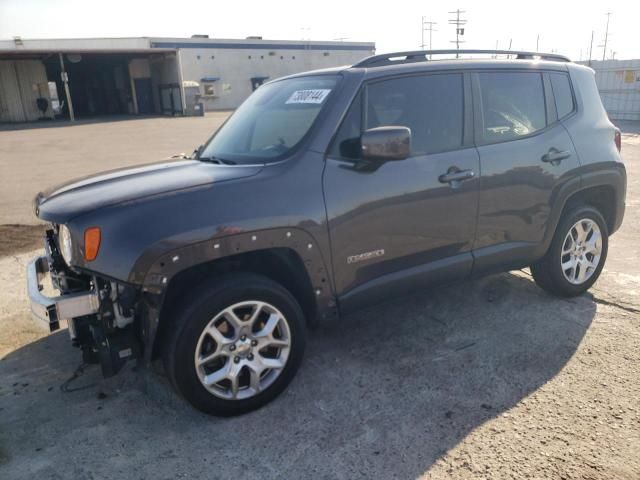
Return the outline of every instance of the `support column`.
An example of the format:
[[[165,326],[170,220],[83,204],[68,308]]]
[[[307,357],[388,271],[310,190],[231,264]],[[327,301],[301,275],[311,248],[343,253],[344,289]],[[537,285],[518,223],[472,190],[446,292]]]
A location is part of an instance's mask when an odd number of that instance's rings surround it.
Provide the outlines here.
[[[186,114],[185,95],[184,84],[181,55],[181,49],[177,49],[177,63],[179,83],[180,95],[181,95],[182,111],[183,116],[187,115]]]
[[[132,71],[131,65],[132,59],[129,59],[127,63],[128,69],[128,73],[130,81],[130,87],[132,95],[132,99],[134,114],[139,114],[139,109],[137,99],[137,95],[134,78]]]
[[[65,94],[69,111],[70,121],[75,121],[75,117],[72,102],[71,96],[68,84],[68,76],[64,64],[63,54],[59,52],[59,57],[61,69],[61,75],[65,90]]]

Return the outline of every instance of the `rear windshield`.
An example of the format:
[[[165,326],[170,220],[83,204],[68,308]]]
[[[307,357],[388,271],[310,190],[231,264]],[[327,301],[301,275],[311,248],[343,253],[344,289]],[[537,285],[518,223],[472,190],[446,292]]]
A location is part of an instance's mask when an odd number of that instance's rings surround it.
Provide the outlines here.
[[[283,158],[297,146],[310,129],[338,82],[339,76],[322,75],[293,78],[266,84],[257,89],[236,111],[214,136],[200,154],[198,158],[218,160],[222,163],[233,163],[244,164],[272,162]]]

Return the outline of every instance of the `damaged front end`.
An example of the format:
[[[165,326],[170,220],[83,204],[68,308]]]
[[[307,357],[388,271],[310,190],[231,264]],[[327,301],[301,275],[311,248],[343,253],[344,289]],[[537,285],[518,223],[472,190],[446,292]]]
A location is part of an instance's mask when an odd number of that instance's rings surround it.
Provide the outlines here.
[[[82,350],[83,360],[87,363],[100,363],[103,375],[108,377],[116,374],[129,359],[139,358],[141,353],[139,337],[136,327],[140,322],[135,321],[141,314],[139,306],[139,290],[134,286],[70,268],[64,260],[60,252],[58,237],[59,229],[55,226],[46,232],[45,245],[45,255],[33,259],[27,266],[27,283],[32,315],[35,321],[51,332],[58,330],[62,322],[66,321],[73,345]],[[43,282],[48,275],[52,289],[59,295],[49,296],[44,293],[45,287]]]

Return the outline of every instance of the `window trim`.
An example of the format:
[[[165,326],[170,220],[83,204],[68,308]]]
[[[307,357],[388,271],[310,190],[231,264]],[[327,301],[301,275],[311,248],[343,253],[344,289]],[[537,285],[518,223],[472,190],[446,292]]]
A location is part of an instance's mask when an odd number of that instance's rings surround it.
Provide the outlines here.
[[[465,69],[441,69],[443,70],[395,73],[362,81],[356,93],[342,115],[325,152],[325,158],[353,163],[359,160],[340,156],[332,153],[335,141],[350,110],[360,95],[362,103],[360,123],[360,135],[362,135],[367,118],[368,87],[373,84],[386,81],[411,77],[426,77],[436,75],[459,74],[462,78],[462,102],[463,108],[461,145],[454,148],[427,153],[411,154],[407,159],[434,155],[463,150],[474,147],[474,121],[475,109],[472,92],[471,72]]]
[[[554,127],[555,122],[549,122],[550,114],[548,107],[547,95],[545,92],[544,75],[545,71],[540,69],[488,69],[484,70],[477,70],[472,73],[472,77],[474,100],[474,106],[477,110],[478,114],[474,123],[475,131],[475,143],[477,147],[489,145],[493,145],[528,139],[540,135]],[[482,103],[482,99],[479,75],[483,73],[526,73],[539,75],[541,83],[544,102],[546,126],[529,134],[510,139],[493,141],[487,140],[483,137],[484,127],[484,107]]]
[[[475,70],[471,71],[474,109],[477,114],[474,118],[474,133],[475,145],[479,147],[487,145],[493,145],[531,138],[545,133],[562,121],[567,119],[574,115],[579,111],[579,107],[569,72],[565,70],[547,69],[490,69],[483,69]],[[547,123],[546,127],[527,135],[507,140],[495,141],[485,141],[482,134],[484,128],[483,121],[483,108],[480,87],[479,73],[515,73],[536,73],[542,75],[544,98],[545,96],[545,108]],[[549,76],[550,73],[556,73],[567,75],[572,94],[574,108],[572,112],[561,118],[558,119],[554,95]],[[548,101],[547,96],[550,96],[551,105],[548,105]],[[552,118],[551,113],[555,113],[555,119],[550,121]],[[547,109],[552,105],[553,111]]]
[[[201,82],[202,88],[202,95],[200,95],[204,98],[217,98],[218,96],[217,89],[215,83],[216,82]],[[212,94],[207,93],[207,88],[212,88],[214,93],[210,93]]]

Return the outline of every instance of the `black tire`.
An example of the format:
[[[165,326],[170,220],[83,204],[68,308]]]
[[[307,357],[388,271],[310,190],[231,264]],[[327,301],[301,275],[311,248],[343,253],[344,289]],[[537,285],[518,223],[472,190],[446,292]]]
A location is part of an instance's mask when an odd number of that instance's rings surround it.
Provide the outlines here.
[[[548,251],[545,256],[530,267],[534,279],[537,285],[546,291],[554,295],[564,297],[571,297],[580,295],[590,288],[597,280],[605,264],[608,250],[608,230],[607,225],[599,211],[592,206],[575,206],[568,209],[563,215],[559,223]],[[582,283],[576,284],[569,282],[562,271],[561,260],[564,241],[570,229],[581,219],[586,219],[594,221],[600,229],[602,240],[602,245],[599,263],[592,275]]]
[[[171,309],[176,313],[171,320],[173,324],[165,340],[162,352],[165,370],[172,384],[181,395],[196,408],[204,413],[221,416],[239,415],[259,408],[268,403],[283,391],[294,377],[301,363],[306,343],[306,323],[301,307],[291,293],[279,284],[263,276],[247,273],[233,273],[211,279],[182,301],[178,307]],[[220,398],[207,390],[200,381],[196,372],[194,358],[198,341],[204,329],[215,316],[229,306],[248,300],[255,300],[268,303],[278,309],[285,318],[290,330],[290,349],[286,363],[273,383],[256,395],[245,399],[228,399]]]

